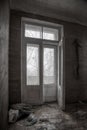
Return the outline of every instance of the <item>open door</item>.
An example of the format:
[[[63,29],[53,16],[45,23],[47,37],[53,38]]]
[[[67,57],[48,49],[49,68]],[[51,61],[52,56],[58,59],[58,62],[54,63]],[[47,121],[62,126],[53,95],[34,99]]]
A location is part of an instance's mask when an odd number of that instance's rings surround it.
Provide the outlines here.
[[[57,92],[58,103],[59,107],[63,110],[65,109],[65,92],[64,79],[64,43],[63,38],[62,38],[59,43],[58,48],[58,94]]]

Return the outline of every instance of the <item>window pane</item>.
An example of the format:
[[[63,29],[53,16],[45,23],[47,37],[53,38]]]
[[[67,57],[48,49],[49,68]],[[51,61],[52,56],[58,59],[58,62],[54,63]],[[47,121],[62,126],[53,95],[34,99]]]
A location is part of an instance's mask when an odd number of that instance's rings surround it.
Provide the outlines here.
[[[44,79],[44,84],[50,84],[54,83],[55,76],[54,78],[55,74],[54,73],[54,49],[52,48],[44,48],[44,75],[43,79],[44,77],[43,81]]]
[[[25,25],[25,37],[38,38],[42,38],[42,28],[39,26],[32,25],[26,24]]]
[[[37,45],[33,45],[35,44],[31,45],[33,44],[27,44],[27,85],[39,85],[39,46]]]
[[[54,40],[58,41],[58,30],[56,29],[44,27],[43,30],[43,39],[50,40]]]

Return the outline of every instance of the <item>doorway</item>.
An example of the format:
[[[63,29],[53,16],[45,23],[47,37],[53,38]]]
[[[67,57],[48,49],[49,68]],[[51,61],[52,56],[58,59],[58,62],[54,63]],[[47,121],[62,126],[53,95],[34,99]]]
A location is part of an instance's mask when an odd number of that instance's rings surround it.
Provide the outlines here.
[[[39,104],[43,104],[44,102],[48,102],[57,101],[61,108],[63,108],[65,104],[64,90],[63,65],[63,54],[64,56],[63,49],[63,29],[62,25],[55,24],[53,23],[36,20],[32,19],[22,18],[22,36],[21,61],[21,85],[22,83],[21,90],[21,98],[22,102],[26,103]],[[60,54],[61,52],[61,56]]]

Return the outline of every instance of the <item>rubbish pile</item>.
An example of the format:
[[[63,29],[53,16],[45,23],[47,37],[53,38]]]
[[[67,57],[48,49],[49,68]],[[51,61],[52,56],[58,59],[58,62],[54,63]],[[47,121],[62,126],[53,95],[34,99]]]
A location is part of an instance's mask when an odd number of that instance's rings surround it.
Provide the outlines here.
[[[32,111],[32,106],[28,104],[24,104],[22,103],[20,104],[15,104],[10,107],[9,114],[9,123],[14,123],[22,119],[23,119],[27,118],[26,119],[27,124],[26,125],[30,126],[36,123],[37,122],[37,118],[36,117]]]
[[[83,120],[87,119],[87,112],[86,111],[78,110],[78,111],[74,113],[74,116],[77,118],[75,119]]]
[[[37,128],[36,130],[56,130],[55,126],[52,124],[43,124],[43,125]]]

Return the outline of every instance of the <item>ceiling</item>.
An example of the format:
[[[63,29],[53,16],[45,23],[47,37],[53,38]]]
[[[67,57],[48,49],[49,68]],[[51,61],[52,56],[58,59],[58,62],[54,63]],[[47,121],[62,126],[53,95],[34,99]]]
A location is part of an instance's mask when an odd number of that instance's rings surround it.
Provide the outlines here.
[[[82,24],[87,25],[87,0],[10,0],[10,5],[11,9],[21,10],[26,12],[30,12],[35,14],[39,14],[45,16],[53,17],[54,18],[61,19],[67,21],[78,23]]]

